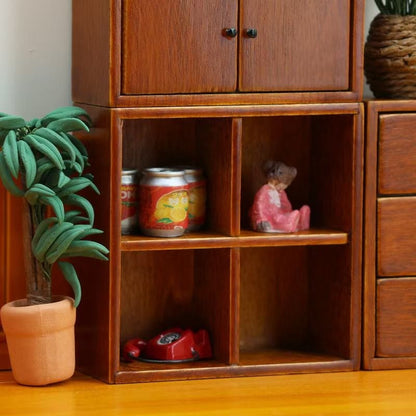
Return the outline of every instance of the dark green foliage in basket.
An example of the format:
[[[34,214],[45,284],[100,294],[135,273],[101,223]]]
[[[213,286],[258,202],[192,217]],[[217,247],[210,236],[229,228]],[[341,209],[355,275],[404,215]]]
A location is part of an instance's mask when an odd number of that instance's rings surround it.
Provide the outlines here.
[[[410,15],[416,15],[416,0],[375,0],[376,5],[382,14],[395,15],[403,15],[401,16]]]

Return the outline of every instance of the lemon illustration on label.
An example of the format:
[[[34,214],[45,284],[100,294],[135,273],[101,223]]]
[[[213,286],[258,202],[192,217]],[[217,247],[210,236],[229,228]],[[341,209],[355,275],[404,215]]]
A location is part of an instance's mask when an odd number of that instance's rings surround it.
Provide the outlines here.
[[[158,222],[163,223],[176,223],[184,221],[186,219],[189,202],[188,193],[184,190],[180,190],[178,191],[174,191],[164,195],[159,199],[156,205],[156,209],[154,214]]]
[[[200,187],[196,187],[191,190],[189,196],[189,209],[188,214],[190,218],[195,218],[202,217],[205,213],[206,193],[205,188]]]

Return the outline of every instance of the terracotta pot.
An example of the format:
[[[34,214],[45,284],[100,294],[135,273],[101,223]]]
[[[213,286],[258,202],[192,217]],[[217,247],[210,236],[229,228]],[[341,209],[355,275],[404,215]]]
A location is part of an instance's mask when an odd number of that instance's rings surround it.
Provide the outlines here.
[[[19,300],[5,304],[1,309],[1,319],[6,338],[14,379],[21,384],[35,386],[45,385],[65,380],[73,375],[75,368],[75,350],[74,329],[76,314],[73,299],[66,297],[56,297],[52,303],[47,304],[26,306],[26,299]]]

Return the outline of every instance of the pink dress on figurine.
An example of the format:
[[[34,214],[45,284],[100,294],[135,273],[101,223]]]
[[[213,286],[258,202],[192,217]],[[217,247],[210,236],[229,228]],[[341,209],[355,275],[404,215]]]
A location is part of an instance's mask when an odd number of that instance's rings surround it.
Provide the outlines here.
[[[252,228],[256,231],[263,232],[295,232],[309,229],[310,225],[310,210],[309,206],[305,205],[299,210],[293,210],[290,202],[284,189],[289,185],[296,175],[296,169],[288,167],[284,163],[269,161],[265,166],[265,172],[269,180],[267,184],[263,185],[255,195],[254,201],[249,213]]]
[[[250,214],[253,229],[260,231],[273,232],[294,232],[309,229],[310,210],[308,206],[304,206],[299,210],[292,210],[292,206],[284,190],[278,191],[271,185],[265,183],[256,194]],[[270,225],[269,229],[264,228],[259,230],[258,224],[266,222]]]

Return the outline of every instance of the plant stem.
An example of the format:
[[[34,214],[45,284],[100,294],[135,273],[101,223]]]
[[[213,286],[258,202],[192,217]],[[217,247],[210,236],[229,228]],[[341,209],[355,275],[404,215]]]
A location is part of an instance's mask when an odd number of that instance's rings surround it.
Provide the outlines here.
[[[24,211],[24,227],[23,234],[24,250],[26,254],[25,258],[27,303],[30,305],[37,304],[48,303],[52,302],[51,293],[50,265],[40,263],[33,255],[31,245],[34,231],[41,221],[43,217],[43,210],[35,209],[39,207],[33,207],[28,204],[26,204]]]

